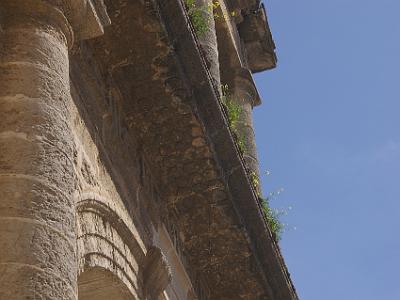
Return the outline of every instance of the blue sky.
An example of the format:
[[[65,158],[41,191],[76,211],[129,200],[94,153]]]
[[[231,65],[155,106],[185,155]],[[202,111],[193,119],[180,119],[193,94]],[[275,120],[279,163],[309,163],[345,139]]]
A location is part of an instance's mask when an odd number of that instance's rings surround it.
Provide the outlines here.
[[[264,104],[254,110],[258,149],[262,171],[270,170],[271,174],[262,178],[264,192],[270,192],[282,187],[286,190],[271,203],[275,207],[294,207],[284,219],[289,225],[281,242],[281,248],[301,300],[400,300],[400,241],[399,237],[400,221],[400,57],[400,0],[267,0],[266,4],[279,58],[278,68],[255,76]]]

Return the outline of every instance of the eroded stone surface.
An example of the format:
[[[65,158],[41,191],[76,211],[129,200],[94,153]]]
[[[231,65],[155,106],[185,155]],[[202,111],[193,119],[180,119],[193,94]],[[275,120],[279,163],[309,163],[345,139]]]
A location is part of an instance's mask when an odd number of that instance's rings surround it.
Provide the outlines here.
[[[74,1],[25,1],[4,1],[0,5],[0,269],[0,299],[156,299],[296,299],[277,247],[266,226],[247,175],[245,160],[235,144],[219,99],[220,92],[219,52],[213,22],[209,35],[200,40],[195,38],[181,1],[78,0]],[[252,99],[248,99],[241,122],[246,134],[250,136]],[[263,235],[258,244],[253,238],[259,234]],[[54,14],[43,17],[50,7]],[[245,11],[247,6],[242,3],[241,9]]]

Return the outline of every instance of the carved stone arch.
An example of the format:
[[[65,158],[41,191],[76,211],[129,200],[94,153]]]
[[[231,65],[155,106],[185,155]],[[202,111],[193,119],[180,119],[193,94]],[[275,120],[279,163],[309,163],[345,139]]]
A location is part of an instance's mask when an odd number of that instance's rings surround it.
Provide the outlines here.
[[[143,294],[140,271],[140,267],[144,261],[146,250],[133,224],[125,210],[114,202],[106,198],[94,193],[87,193],[80,196],[77,202],[77,224],[78,238],[77,242],[78,248],[79,277],[84,278],[96,271],[102,270],[100,278],[107,276],[103,274],[109,274],[128,290],[131,297],[126,299],[142,299]],[[93,280],[99,277],[95,275]]]

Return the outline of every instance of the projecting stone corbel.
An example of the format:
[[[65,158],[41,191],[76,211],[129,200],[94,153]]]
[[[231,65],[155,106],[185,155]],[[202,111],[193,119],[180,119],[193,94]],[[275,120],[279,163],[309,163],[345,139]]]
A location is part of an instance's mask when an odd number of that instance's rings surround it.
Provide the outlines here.
[[[107,13],[106,7],[103,0],[74,0],[67,4],[66,5],[66,13],[69,17],[71,24],[74,29],[77,40],[83,40],[93,38],[104,34],[104,28],[112,23]]]
[[[148,251],[146,255],[144,263],[143,276],[144,289],[148,300],[158,299],[158,297],[166,288],[171,281],[172,277],[171,273],[170,268],[166,259],[160,248],[153,246]]]

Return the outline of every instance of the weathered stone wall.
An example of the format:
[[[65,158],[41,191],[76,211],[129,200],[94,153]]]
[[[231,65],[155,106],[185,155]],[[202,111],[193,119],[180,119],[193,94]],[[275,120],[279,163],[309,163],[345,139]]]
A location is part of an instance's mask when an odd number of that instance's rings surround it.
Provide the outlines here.
[[[0,248],[0,270],[1,278],[0,299],[76,299],[77,286],[76,282],[77,268],[75,261],[75,216],[73,196],[76,185],[76,177],[73,171],[72,160],[74,148],[72,132],[70,125],[72,104],[69,86],[69,74],[68,43],[71,28],[61,13],[54,7],[38,7],[37,16],[29,18],[25,6],[16,1],[8,6],[3,0],[0,5],[0,10],[12,13],[2,17],[0,76]],[[43,23],[44,11],[48,13],[48,23]]]
[[[78,221],[86,227],[78,235],[80,259],[80,270],[85,270],[85,264],[91,269],[99,265],[113,271],[139,298],[152,297],[151,292],[156,291],[160,293],[165,292],[169,299],[186,299],[186,294],[195,297],[193,288],[177,250],[178,244],[170,241],[177,241],[177,236],[170,237],[162,222],[161,212],[165,203],[161,198],[161,190],[157,177],[152,174],[146,153],[142,149],[141,143],[137,142],[126,127],[121,109],[121,95],[115,88],[115,83],[110,79],[105,78],[92,56],[91,50],[82,44],[72,57],[71,75],[72,81],[72,94],[76,107],[74,111],[74,133],[77,146],[75,161],[79,185],[77,199],[86,199],[77,207]],[[161,250],[166,259],[154,255],[154,247]],[[165,266],[163,261],[167,261],[172,274]],[[85,256],[85,251],[92,254]],[[168,224],[169,229],[174,224]],[[89,249],[103,249],[94,251]]]
[[[159,248],[153,246],[153,233],[160,224],[155,209],[149,209],[157,196],[149,171],[145,172],[143,155],[136,154],[137,147],[130,153],[127,141],[123,141],[123,132],[113,90],[91,102],[81,95],[90,96],[90,82],[81,81],[70,73],[74,35],[79,38],[87,38],[101,33],[101,27],[93,25],[83,28],[87,20],[82,18],[87,9],[79,11],[79,18],[73,10],[81,7],[82,1],[75,1],[71,7],[61,1],[56,4],[44,1],[17,1],[0,2],[0,14],[0,201],[0,299],[96,299],[114,295],[116,290],[124,291],[121,299],[145,299],[157,297],[169,285],[170,275],[167,262]],[[103,107],[103,111],[89,112],[91,105]],[[103,90],[106,83],[99,78],[101,87],[96,87],[97,91]],[[120,288],[106,291],[107,286],[116,286],[117,281]],[[102,286],[104,293],[94,290],[95,285]],[[79,22],[79,31],[70,25]],[[152,282],[155,273],[158,281]],[[91,70],[89,76],[97,76]],[[80,47],[75,44],[74,52]],[[88,13],[88,20],[94,17]],[[149,270],[154,270],[150,277]]]
[[[143,293],[139,273],[139,264],[143,263],[143,259],[146,253],[146,248],[135,225],[102,160],[99,150],[93,141],[79,113],[75,109],[74,114],[74,125],[73,129],[75,141],[74,165],[78,181],[78,187],[75,196],[77,216],[77,230],[79,274],[95,268],[101,268],[114,274],[128,289],[135,299],[143,299]]]
[[[69,300],[196,299],[288,299],[287,279],[276,244],[272,240],[250,182],[244,159],[252,169],[258,168],[251,122],[254,91],[252,83],[241,85],[234,67],[234,98],[245,107],[239,123],[250,151],[244,156],[235,144],[220,102],[220,60],[214,21],[210,20],[210,29],[202,38],[195,35],[182,0],[149,0],[141,1],[119,0],[1,0],[0,8],[0,299],[65,299]],[[209,5],[211,0],[198,0],[198,5]],[[113,23],[104,34],[104,26],[109,24]]]
[[[92,277],[86,279],[86,273],[101,269],[113,274],[124,286],[127,299],[152,299],[162,294],[181,289],[180,285],[175,283],[173,288],[168,286],[170,281],[169,260],[163,257],[165,250],[174,251],[169,246],[168,250],[159,240],[159,230],[163,227],[160,221],[159,209],[160,201],[157,185],[147,166],[146,157],[140,150],[140,145],[129,139],[120,113],[119,100],[120,95],[111,87],[106,87],[101,74],[96,71],[96,66],[82,54],[76,54],[73,59],[72,74],[73,87],[72,94],[76,105],[73,110],[73,130],[76,149],[74,156],[74,163],[78,181],[78,188],[75,196],[77,209],[79,276],[82,280],[78,288],[84,299],[95,299],[101,295],[108,295],[108,291],[89,292],[95,290]],[[189,281],[183,289],[186,294],[191,286]],[[187,278],[186,274],[178,274],[175,271],[174,276]],[[169,240],[168,233],[163,232],[163,240]],[[182,267],[179,272],[186,272]]]

